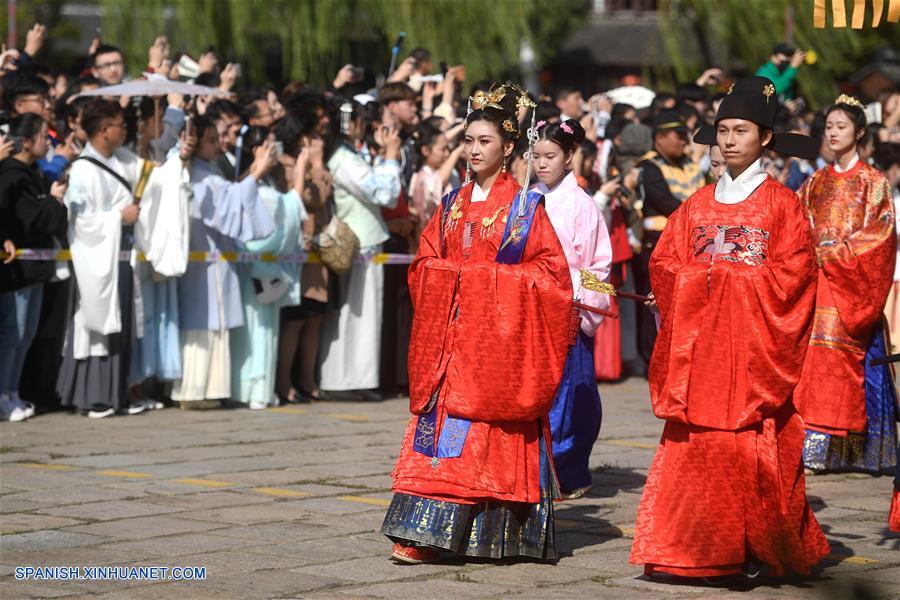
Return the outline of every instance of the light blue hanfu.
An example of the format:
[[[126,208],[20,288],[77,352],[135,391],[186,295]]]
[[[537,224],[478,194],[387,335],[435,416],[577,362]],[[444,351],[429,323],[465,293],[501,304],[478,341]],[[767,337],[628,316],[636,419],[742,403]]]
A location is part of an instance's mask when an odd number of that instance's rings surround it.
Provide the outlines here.
[[[244,327],[232,331],[230,341],[232,364],[232,399],[246,404],[261,405],[276,405],[275,388],[280,308],[284,306],[299,304],[301,299],[300,273],[302,265],[297,263],[256,262],[242,265],[238,272],[243,303]],[[259,193],[275,224],[275,229],[269,237],[245,243],[246,251],[254,253],[270,253],[277,256],[300,252],[301,225],[307,216],[299,196],[294,190],[282,195],[272,187],[260,186]],[[277,286],[286,285],[286,292],[272,303],[260,303],[253,279],[271,282],[277,280]]]
[[[182,377],[181,350],[178,311],[178,287],[176,278],[160,278],[154,274],[148,263],[139,263],[135,268],[135,283],[140,286],[141,310],[135,314],[135,319],[142,319],[143,336],[133,340],[129,379],[131,385],[153,378],[163,381],[173,381]]]

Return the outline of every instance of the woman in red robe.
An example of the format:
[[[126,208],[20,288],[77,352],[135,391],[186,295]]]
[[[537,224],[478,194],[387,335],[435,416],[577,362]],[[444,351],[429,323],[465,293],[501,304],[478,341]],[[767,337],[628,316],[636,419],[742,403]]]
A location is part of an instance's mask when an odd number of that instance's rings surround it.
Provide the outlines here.
[[[652,287],[663,320],[648,374],[654,414],[667,422],[648,476],[637,519],[630,562],[644,565],[646,575],[661,572],[680,576],[711,577],[754,571],[761,562],[777,576],[789,569],[804,574],[830,550],[806,499],[802,460],[803,424],[790,399],[801,370],[812,323],[815,292],[815,261],[804,216],[791,191],[767,176],[759,161],[764,146],[790,155],[816,149],[805,136],[789,137],[771,132],[777,102],[770,80],[752,76],[736,83],[717,111],[715,128],[702,128],[694,139],[699,143],[720,145],[729,168],[718,182],[701,188],[671,216],[650,263]]]
[[[519,556],[556,560],[552,500],[557,496],[547,417],[563,372],[571,333],[581,321],[572,308],[573,291],[566,258],[537,192],[523,193],[504,167],[519,134],[516,107],[531,102],[506,85],[472,100],[480,107],[467,117],[464,152],[476,179],[444,197],[441,211],[428,223],[408,275],[414,310],[409,366],[411,418],[393,474],[395,494],[381,529],[395,544],[392,557],[406,563],[434,562],[442,551],[460,555],[496,558]]]
[[[884,175],[858,158],[857,147],[866,133],[866,116],[859,101],[843,94],[826,113],[825,137],[836,161],[813,174],[797,192],[809,220],[818,259],[818,287],[814,324],[802,376],[795,392],[796,404],[808,428],[804,449],[805,466],[815,471],[862,470],[876,474],[893,472],[896,461],[895,389],[890,365],[871,366],[871,360],[887,355],[882,315],[892,283],[896,256],[895,218],[891,187]]]

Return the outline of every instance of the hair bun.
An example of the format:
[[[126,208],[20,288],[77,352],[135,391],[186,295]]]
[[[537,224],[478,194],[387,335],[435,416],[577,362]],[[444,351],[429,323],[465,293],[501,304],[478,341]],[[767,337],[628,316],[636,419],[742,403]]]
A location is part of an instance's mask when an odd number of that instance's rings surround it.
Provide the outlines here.
[[[580,144],[586,138],[586,133],[579,121],[572,119],[568,119],[560,124],[560,128],[567,134],[571,136],[576,144]]]

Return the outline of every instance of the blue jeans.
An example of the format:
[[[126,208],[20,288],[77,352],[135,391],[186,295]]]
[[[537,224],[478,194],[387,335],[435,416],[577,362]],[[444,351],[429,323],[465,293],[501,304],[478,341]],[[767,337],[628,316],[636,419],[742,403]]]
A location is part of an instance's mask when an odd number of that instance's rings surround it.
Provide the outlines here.
[[[10,292],[0,293],[0,394],[10,393],[18,391],[19,383],[26,354],[36,333],[40,313],[43,285],[36,284],[31,286]]]

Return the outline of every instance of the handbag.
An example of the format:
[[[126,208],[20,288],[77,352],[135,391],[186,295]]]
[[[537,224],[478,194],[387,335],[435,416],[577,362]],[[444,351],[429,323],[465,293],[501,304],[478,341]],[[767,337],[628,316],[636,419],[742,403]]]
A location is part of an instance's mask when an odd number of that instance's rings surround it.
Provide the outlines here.
[[[312,241],[313,248],[317,251],[323,264],[334,273],[340,275],[349,271],[358,252],[360,247],[359,239],[346,223],[330,210],[332,214],[331,219],[325,227]]]

